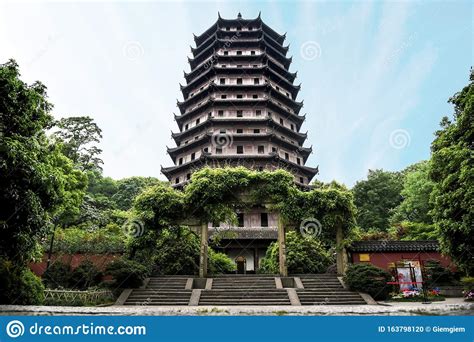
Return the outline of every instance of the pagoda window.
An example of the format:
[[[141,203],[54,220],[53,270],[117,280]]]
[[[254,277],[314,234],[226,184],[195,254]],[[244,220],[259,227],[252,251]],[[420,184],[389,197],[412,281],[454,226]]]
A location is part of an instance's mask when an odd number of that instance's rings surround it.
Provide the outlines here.
[[[284,121],[281,117],[280,120],[280,125],[284,126]]]
[[[261,110],[256,110],[256,116],[261,116]]]
[[[238,85],[242,85],[243,83],[243,82],[242,78],[237,78],[237,83]]]
[[[236,133],[238,134],[242,134],[243,133],[243,129],[236,129]]]
[[[238,227],[244,227],[244,214],[242,213],[237,213],[238,225]]]
[[[229,53],[226,49],[226,51],[224,51],[224,55],[227,56],[229,55]]]
[[[289,143],[294,144],[294,141],[292,140],[289,141],[291,142]]]
[[[260,79],[258,78],[254,78],[254,84],[257,85],[260,83]]]
[[[291,130],[294,130],[294,124],[289,125],[291,126]]]
[[[260,214],[261,222],[261,227],[268,227],[268,214],[266,213],[262,213]]]
[[[282,135],[281,138],[283,140],[287,140],[284,138],[286,137]]]
[[[226,31],[230,31],[231,28],[230,27],[226,27]]]
[[[255,51],[251,51],[251,55],[255,55],[257,53]]]
[[[258,94],[253,94],[252,98],[253,97],[255,99],[259,98],[258,97]]]
[[[251,31],[253,30],[253,27],[248,27],[248,30]]]
[[[260,129],[255,129],[252,131],[256,134],[259,134],[260,133]]]
[[[212,116],[212,112],[209,112],[208,114],[208,118],[211,118]]]
[[[276,90],[280,91],[279,90],[281,89],[277,86],[276,85]]]
[[[286,160],[289,160],[289,154],[287,153],[284,154]]]
[[[200,119],[199,117],[196,121],[196,125],[198,125],[200,123]]]
[[[204,153],[208,153],[208,147],[205,147],[203,150]]]
[[[179,177],[176,177],[175,182],[175,184],[179,184]]]
[[[183,157],[179,158],[179,165],[182,165],[183,163],[183,158],[181,158]]]
[[[226,68],[226,65],[224,64],[221,65],[222,68]]]
[[[194,160],[195,160],[195,155],[194,151],[191,155],[191,161]]]
[[[276,153],[277,152],[277,148],[276,147],[272,147],[272,152]]]
[[[295,159],[297,160],[297,164],[300,165],[301,165],[301,159],[299,158]]]
[[[300,183],[304,184],[304,178],[302,177],[298,178],[300,179]]]
[[[259,166],[258,169],[258,171],[262,171],[265,169],[261,166]]]
[[[257,65],[253,65],[254,68],[257,68],[259,66]]]
[[[221,78],[220,80],[220,84],[222,85],[225,84],[225,78]]]
[[[194,140],[198,140],[199,139],[199,135],[197,136],[195,136]]]
[[[191,91],[190,96],[191,97],[194,95]]]
[[[186,174],[186,179],[189,180],[191,179],[191,174],[189,173]]]
[[[236,65],[237,68],[242,68],[242,65]]]
[[[222,110],[218,110],[218,115],[219,117],[223,117],[224,115],[224,111]]]
[[[186,139],[185,144],[188,144],[190,142],[187,140]]]
[[[218,154],[222,154],[222,148],[220,147],[216,147],[215,153]]]
[[[237,110],[236,115],[237,113],[237,117],[243,117],[243,113],[242,110]]]
[[[237,31],[241,31],[242,29],[242,27],[237,27]]]
[[[289,97],[290,97],[290,95],[287,91],[286,93],[286,96]]]
[[[223,94],[221,95],[221,99],[226,99],[227,97],[227,95]]]
[[[237,146],[237,154],[243,154],[243,147],[244,146],[241,145]]]
[[[263,145],[259,145],[258,148],[258,153],[260,154],[264,154],[264,146]]]
[[[242,51],[239,50],[239,52],[238,50],[236,54],[238,55],[242,55]]]
[[[185,130],[188,130],[189,126],[189,124],[186,124],[185,126]]]
[[[204,87],[205,86],[200,87],[200,91],[201,91],[205,88]]]
[[[238,94],[236,97],[238,98],[236,99],[242,99],[243,97],[243,95],[242,94]]]
[[[220,132],[220,134],[226,134],[226,130],[225,129],[221,129]]]

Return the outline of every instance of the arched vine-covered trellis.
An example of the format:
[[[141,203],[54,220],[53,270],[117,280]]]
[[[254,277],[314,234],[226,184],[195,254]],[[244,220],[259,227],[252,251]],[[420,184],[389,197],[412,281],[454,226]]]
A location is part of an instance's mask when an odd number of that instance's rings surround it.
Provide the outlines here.
[[[157,185],[148,189],[136,198],[134,209],[136,217],[143,222],[146,230],[160,230],[171,226],[184,225],[199,227],[201,241],[200,264],[200,277],[207,276],[208,222],[223,222],[236,223],[236,210],[244,210],[256,205],[261,205],[278,214],[278,234],[280,265],[280,275],[286,276],[285,228],[298,226],[307,219],[318,220],[323,235],[336,240],[338,273],[342,274],[344,270],[343,235],[354,225],[354,208],[351,193],[341,186],[336,185],[322,186],[305,191],[295,185],[292,174],[282,170],[272,171],[252,171],[242,167],[236,168],[204,168],[194,173],[189,184],[181,191],[166,185]]]

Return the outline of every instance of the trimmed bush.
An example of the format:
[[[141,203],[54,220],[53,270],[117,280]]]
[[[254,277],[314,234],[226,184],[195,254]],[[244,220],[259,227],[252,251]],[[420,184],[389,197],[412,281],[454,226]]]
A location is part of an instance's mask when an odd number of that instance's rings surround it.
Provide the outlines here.
[[[235,272],[236,268],[236,264],[224,253],[216,252],[209,247],[209,272],[212,274],[224,274],[231,273]]]
[[[427,285],[430,289],[437,286],[448,285],[452,285],[458,283],[457,278],[456,280],[457,275],[449,269],[442,266],[438,260],[428,260],[425,264],[425,272]]]
[[[320,241],[312,237],[304,237],[299,232],[293,231],[288,231],[286,235],[287,267],[290,274],[301,274],[324,273],[331,263],[330,253],[325,249]],[[262,261],[259,273],[266,273],[275,274],[279,273],[279,247],[277,242],[273,242],[267,249],[265,257]]]
[[[143,283],[143,281],[147,275],[148,271],[146,267],[132,260],[129,260],[124,258],[120,258],[115,260],[108,265],[106,269],[105,274],[113,276],[114,281],[113,285],[117,288],[135,288],[140,287]]]
[[[85,260],[76,268],[72,271],[70,279],[70,287],[75,289],[84,290],[97,285],[101,282],[102,277],[102,273],[98,269],[91,261]]]
[[[69,265],[57,260],[52,263],[45,271],[42,276],[42,280],[44,284],[48,288],[52,289],[61,288],[69,288],[71,281],[72,272]]]
[[[36,276],[30,269],[21,267],[13,264],[9,261],[0,258],[0,304],[32,305],[41,305],[44,301],[44,287],[39,277]]]
[[[375,300],[383,300],[388,298],[390,292],[392,292],[392,286],[387,284],[392,278],[391,274],[384,270],[376,267],[370,264],[354,264],[349,266],[345,276],[344,280],[351,290],[370,294]]]

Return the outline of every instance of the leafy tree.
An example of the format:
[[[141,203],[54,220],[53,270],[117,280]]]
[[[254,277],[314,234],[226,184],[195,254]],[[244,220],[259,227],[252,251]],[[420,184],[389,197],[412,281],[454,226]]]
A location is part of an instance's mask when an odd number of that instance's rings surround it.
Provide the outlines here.
[[[46,87],[39,82],[29,85],[20,80],[18,65],[11,60],[0,66],[0,186],[0,233],[2,237],[0,244],[0,255],[5,257],[23,267],[30,259],[39,239],[47,234],[52,215],[60,215],[74,212],[74,207],[82,198],[85,179],[81,173],[72,170],[72,163],[60,152],[60,146],[49,141],[44,131],[52,126],[53,120],[49,112],[53,106],[47,101]]]
[[[56,122],[56,127],[59,129],[53,134],[63,142],[63,148],[64,154],[70,158],[80,169],[85,171],[92,170],[101,170],[101,165],[104,162],[98,157],[103,151],[94,144],[99,143],[102,136],[102,132],[98,125],[89,116],[83,116],[79,117],[74,117],[62,118]]]
[[[161,181],[156,178],[150,177],[131,177],[116,181],[117,187],[117,191],[113,194],[112,199],[115,203],[117,208],[123,210],[129,210],[132,206],[134,200],[145,188],[162,183]]]
[[[401,174],[396,172],[389,172],[381,170],[369,170],[367,180],[360,181],[356,183],[352,190],[354,197],[354,203],[357,209],[356,219],[359,226],[365,230],[374,229],[372,230],[386,231],[390,226],[389,220],[390,212],[400,204],[402,200],[401,192],[403,179]]]
[[[433,223],[429,213],[432,208],[432,206],[429,200],[434,184],[429,177],[429,161],[422,161],[411,167],[411,171],[407,172],[404,178],[401,193],[403,200],[394,210],[391,218],[391,222],[396,224],[405,221],[420,223],[424,223],[430,225]]]
[[[351,290],[370,294],[374,299],[379,300],[386,299],[394,287],[386,283],[392,280],[391,274],[384,270],[369,264],[360,263],[350,265],[344,277],[344,282],[348,285]]]
[[[293,274],[314,273],[325,273],[331,262],[330,253],[325,249],[320,241],[310,236],[306,237],[295,231],[289,231],[286,235],[287,266],[288,272]],[[277,242],[272,242],[267,250],[265,257],[262,261],[261,266],[261,272],[275,274],[279,273],[279,247]]]
[[[440,236],[442,249],[453,258],[460,268],[469,275],[474,274],[474,146],[474,71],[471,69],[470,83],[448,101],[454,105],[454,111],[453,122],[446,117],[441,120],[441,129],[436,132],[436,136],[431,146],[432,154],[430,177],[435,184],[431,197],[433,205],[432,215]]]
[[[439,235],[434,225],[435,224],[417,223],[418,222],[403,221],[392,226],[389,230],[390,235],[390,239],[403,240],[437,240],[439,237]]]

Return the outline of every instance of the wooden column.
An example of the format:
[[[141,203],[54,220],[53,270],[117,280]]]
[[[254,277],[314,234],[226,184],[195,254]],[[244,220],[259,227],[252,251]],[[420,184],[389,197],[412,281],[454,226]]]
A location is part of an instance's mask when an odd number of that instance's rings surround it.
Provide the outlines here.
[[[279,268],[280,276],[286,277],[288,274],[286,260],[286,243],[285,230],[284,226],[283,221],[280,215],[279,214],[278,223],[278,233],[279,255]]]
[[[208,224],[206,223],[201,223],[201,235],[200,233],[201,239],[200,254],[200,258],[199,277],[204,278],[208,277],[207,276],[208,256]]]
[[[343,234],[342,223],[338,221],[336,228],[336,252],[337,274],[340,275],[344,275],[346,271],[347,265],[347,256],[345,248],[343,246],[343,240],[344,236]]]

